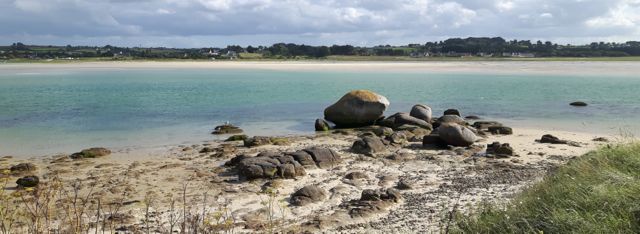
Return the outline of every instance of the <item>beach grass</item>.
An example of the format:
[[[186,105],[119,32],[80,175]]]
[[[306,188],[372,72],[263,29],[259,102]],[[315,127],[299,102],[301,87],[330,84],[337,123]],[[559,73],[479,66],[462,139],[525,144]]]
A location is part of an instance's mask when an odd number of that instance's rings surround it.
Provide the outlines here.
[[[630,143],[625,145],[607,146],[578,158],[559,168],[546,177],[540,182],[525,190],[509,202],[505,204],[482,204],[468,215],[457,215],[453,232],[468,233],[640,233],[640,143]]]

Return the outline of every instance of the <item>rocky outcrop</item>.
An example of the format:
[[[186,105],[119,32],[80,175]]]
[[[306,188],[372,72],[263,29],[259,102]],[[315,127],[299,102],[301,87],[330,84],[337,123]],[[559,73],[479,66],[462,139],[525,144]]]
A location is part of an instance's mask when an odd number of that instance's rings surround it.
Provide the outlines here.
[[[383,115],[383,113],[389,105],[389,101],[383,96],[367,90],[355,90],[346,94],[334,104],[325,109],[324,112],[325,119],[332,122],[339,127],[359,127],[371,125]]]
[[[410,115],[406,113],[399,112],[383,120],[379,123],[380,125],[392,128],[397,130],[397,128],[403,125],[411,125],[418,126],[425,129],[429,130],[433,130],[433,126],[425,120],[419,119]]]
[[[383,211],[387,209],[392,205],[399,202],[402,198],[400,192],[395,189],[388,188],[390,189],[383,189],[377,190],[367,189],[362,191],[360,199],[351,201],[346,204],[346,207],[349,211],[349,215],[353,218],[366,218]]]
[[[329,131],[331,128],[330,124],[325,120],[323,119],[316,119],[314,126],[316,131]]]
[[[428,122],[430,122],[432,118],[432,109],[428,106],[420,104],[418,104],[413,106],[410,112],[410,116],[414,117],[421,120]]]
[[[312,203],[319,202],[326,199],[327,195],[326,191],[314,185],[309,185],[300,189],[293,194],[292,194],[290,199],[290,203],[295,206],[304,206]]]
[[[111,151],[105,148],[97,147],[95,148],[85,149],[79,152],[73,154],[69,156],[69,157],[73,159],[94,158],[106,156],[111,154]]]
[[[473,144],[477,139],[475,133],[466,127],[455,123],[443,123],[438,129],[438,134],[442,140],[448,144],[448,145],[465,147]]]
[[[238,171],[238,175],[242,178],[251,180],[252,179],[265,178],[269,179],[274,178],[294,178],[300,176],[304,176],[306,173],[305,168],[327,168],[335,166],[341,161],[341,157],[334,151],[330,149],[313,147],[292,153],[263,152],[254,157],[243,155],[238,156],[228,161],[225,166],[233,167]]]
[[[224,124],[215,127],[213,132],[211,133],[216,135],[225,134],[238,134],[243,132],[243,130],[238,127],[231,124]]]
[[[241,177],[249,180],[261,178],[293,178],[306,175],[304,167],[291,156],[287,155],[275,156],[258,155],[260,156],[253,157],[239,156],[245,158],[240,159],[236,167],[238,170],[240,178]]]
[[[381,139],[375,136],[365,136],[354,142],[351,148],[351,151],[358,154],[373,155],[378,153],[385,152],[386,150],[385,146]]]

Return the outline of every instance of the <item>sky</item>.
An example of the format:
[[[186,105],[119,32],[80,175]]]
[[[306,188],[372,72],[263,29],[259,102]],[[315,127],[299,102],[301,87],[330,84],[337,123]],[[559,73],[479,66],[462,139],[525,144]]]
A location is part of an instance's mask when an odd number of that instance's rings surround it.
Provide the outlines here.
[[[9,44],[20,41],[26,44],[55,45],[102,45],[160,47],[204,47],[234,45],[269,45],[280,42],[316,45],[349,44],[360,46],[387,45],[403,45],[411,43],[422,43],[456,37],[484,36],[489,37],[500,36],[506,39],[548,40],[562,44],[583,44],[596,41],[623,42],[633,40],[640,41],[640,0],[0,0],[0,44]]]

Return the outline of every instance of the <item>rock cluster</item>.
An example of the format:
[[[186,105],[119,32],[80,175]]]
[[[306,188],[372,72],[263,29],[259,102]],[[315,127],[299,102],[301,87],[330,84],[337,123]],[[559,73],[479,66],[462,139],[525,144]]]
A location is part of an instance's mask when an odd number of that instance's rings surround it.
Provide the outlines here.
[[[242,155],[232,159],[225,164],[228,166],[234,166],[238,171],[239,177],[251,180],[261,178],[293,178],[306,175],[305,168],[313,168],[317,167],[324,168],[335,166],[341,161],[341,157],[334,150],[323,148],[315,147],[291,153],[273,153],[265,152],[261,153],[257,156],[253,157]]]
[[[12,175],[22,175],[24,174],[33,172],[37,170],[37,168],[35,164],[31,163],[20,163],[10,167],[10,171]]]

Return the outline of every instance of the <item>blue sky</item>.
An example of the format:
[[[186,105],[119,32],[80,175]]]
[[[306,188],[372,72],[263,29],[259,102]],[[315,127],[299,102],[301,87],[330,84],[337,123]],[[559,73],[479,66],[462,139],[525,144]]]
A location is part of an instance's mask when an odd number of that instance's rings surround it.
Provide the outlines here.
[[[421,43],[453,37],[484,36],[501,36],[508,39],[550,40],[561,43],[585,43],[593,41],[617,41],[640,40],[640,0],[396,0],[171,0],[0,0],[0,44],[8,44],[19,41],[29,44],[80,45],[98,45],[192,47],[224,46],[229,44],[252,45],[268,45],[279,42],[289,42],[316,45],[347,44],[364,45]]]

